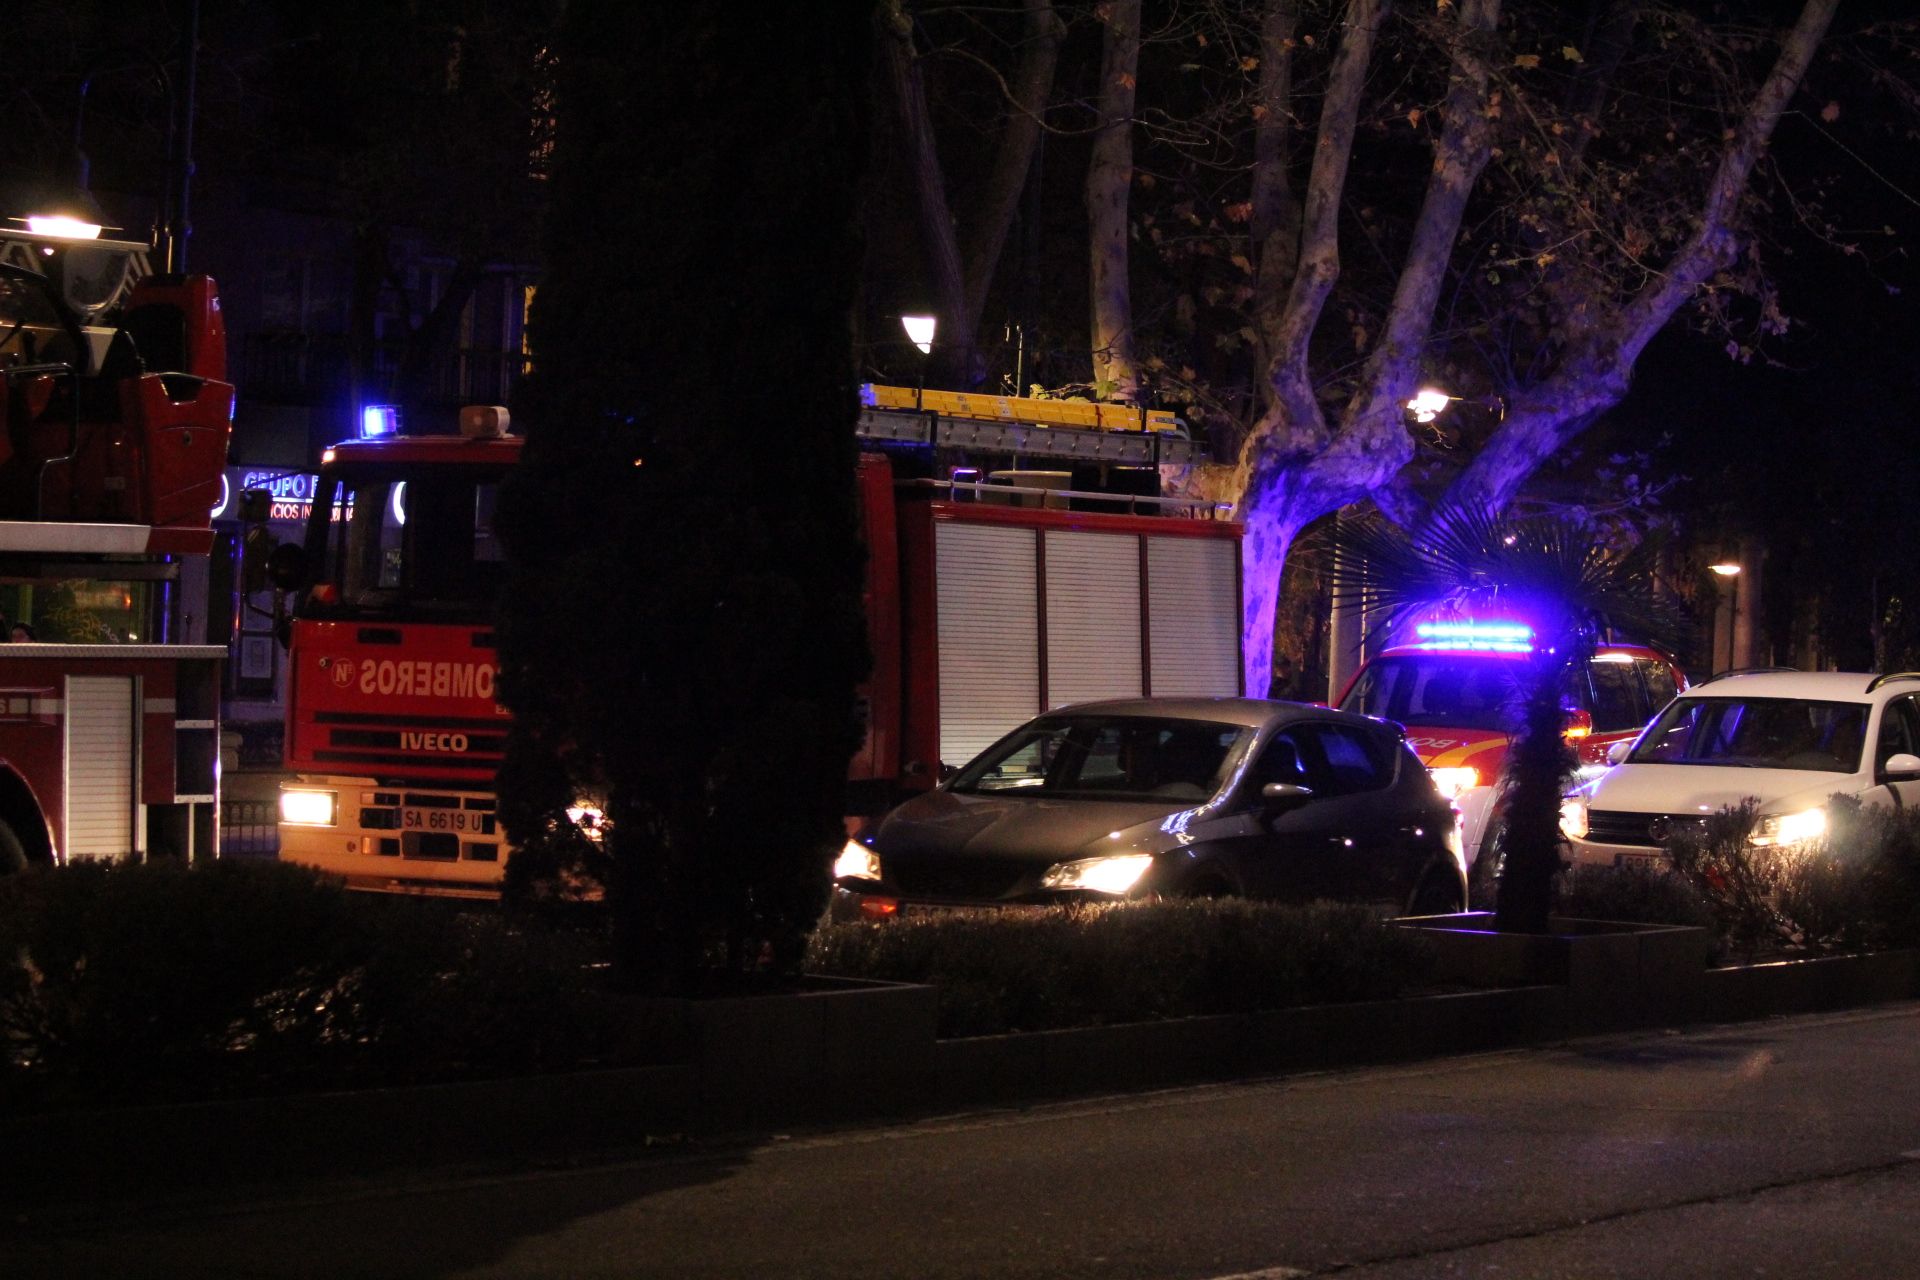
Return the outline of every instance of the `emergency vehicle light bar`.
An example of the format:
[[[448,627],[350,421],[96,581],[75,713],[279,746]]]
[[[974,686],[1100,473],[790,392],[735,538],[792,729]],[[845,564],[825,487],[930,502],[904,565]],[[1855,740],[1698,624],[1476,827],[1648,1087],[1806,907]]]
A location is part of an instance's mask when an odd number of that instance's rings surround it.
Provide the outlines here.
[[[1433,651],[1526,653],[1533,651],[1531,626],[1515,622],[1458,621],[1454,622],[1424,622],[1416,625],[1415,632],[1420,642],[1416,647]]]

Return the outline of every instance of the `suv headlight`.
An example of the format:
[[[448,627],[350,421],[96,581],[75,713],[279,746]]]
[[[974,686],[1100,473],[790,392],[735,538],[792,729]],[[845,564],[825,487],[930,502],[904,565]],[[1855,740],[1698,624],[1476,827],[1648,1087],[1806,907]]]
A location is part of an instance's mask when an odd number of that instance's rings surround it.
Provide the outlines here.
[[[337,805],[336,793],[329,791],[299,790],[283,790],[280,795],[279,807],[282,822],[295,825],[332,827],[336,825]]]
[[[1817,807],[1789,814],[1767,816],[1760,819],[1750,838],[1750,843],[1757,847],[1792,845],[1814,840],[1823,835],[1827,827],[1827,816],[1824,808]]]
[[[838,856],[833,868],[834,879],[855,879],[877,881],[881,879],[881,860],[875,851],[857,841],[849,839]]]
[[[1450,802],[1456,801],[1460,795],[1481,785],[1479,770],[1469,766],[1453,767],[1430,767],[1428,771],[1441,797]]]
[[[1563,799],[1560,809],[1560,827],[1563,834],[1574,839],[1585,838],[1589,829],[1586,800],[1576,796]]]
[[[1080,889],[1116,895],[1127,894],[1153,863],[1153,855],[1144,853],[1097,857],[1054,864],[1041,876],[1041,887],[1047,889]]]

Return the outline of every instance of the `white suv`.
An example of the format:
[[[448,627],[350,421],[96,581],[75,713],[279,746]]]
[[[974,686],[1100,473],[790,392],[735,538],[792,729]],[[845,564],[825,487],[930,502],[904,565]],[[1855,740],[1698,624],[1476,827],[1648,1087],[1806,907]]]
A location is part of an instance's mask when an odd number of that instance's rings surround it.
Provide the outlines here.
[[[1791,844],[1814,838],[1826,830],[1826,801],[1837,792],[1857,796],[1865,804],[1909,807],[1920,803],[1920,675],[1779,671],[1730,674],[1694,687],[1669,704],[1632,744],[1618,744],[1608,753],[1615,766],[1584,787],[1562,808],[1574,862],[1609,865],[1659,860],[1665,840],[1678,829],[1726,807],[1754,801],[1759,818],[1752,837],[1755,844]]]

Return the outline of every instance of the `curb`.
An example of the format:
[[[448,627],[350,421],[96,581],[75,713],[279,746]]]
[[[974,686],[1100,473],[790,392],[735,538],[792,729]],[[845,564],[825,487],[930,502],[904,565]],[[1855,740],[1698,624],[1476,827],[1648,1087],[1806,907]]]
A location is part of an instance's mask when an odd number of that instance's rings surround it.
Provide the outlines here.
[[[1748,1020],[1900,1000],[1920,995],[1920,951],[1897,951],[1685,972],[1671,956],[1642,959],[1629,975],[1576,962],[1565,982],[1391,1000],[953,1040],[934,1039],[937,991],[927,986],[842,982],[793,996],[660,1003],[680,1022],[687,1061],[677,1064],[385,1089],[0,1118],[0,1192],[16,1203],[145,1197],[197,1188],[494,1162],[537,1163],[640,1149],[661,1140],[811,1124],[911,1118],[965,1108],[1480,1052],[1653,1026]],[[1602,944],[1613,954],[1639,944],[1613,936]],[[1687,951],[1694,941],[1670,936],[1658,945]]]

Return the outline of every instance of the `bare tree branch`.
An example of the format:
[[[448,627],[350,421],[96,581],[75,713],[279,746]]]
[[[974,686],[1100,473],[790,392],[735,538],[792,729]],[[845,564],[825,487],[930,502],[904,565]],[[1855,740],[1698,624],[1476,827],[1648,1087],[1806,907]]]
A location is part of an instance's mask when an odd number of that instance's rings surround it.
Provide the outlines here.
[[[1006,124],[967,247],[965,289],[967,312],[977,326],[1014,214],[1026,184],[1053,85],[1063,27],[1049,0],[1026,0],[1026,33],[1012,103],[1013,111]]]
[[[1739,198],[1836,12],[1840,0],[1807,0],[1794,27],[1785,38],[1774,65],[1727,144],[1707,192],[1695,232],[1676,253],[1664,273],[1631,298],[1611,322],[1583,326],[1583,336],[1563,353],[1555,372],[1539,385],[1516,394],[1506,420],[1451,489],[1450,502],[1496,509],[1506,504],[1531,472],[1626,395],[1633,364],[1648,343],[1711,276],[1734,260],[1740,243],[1734,224]]]

